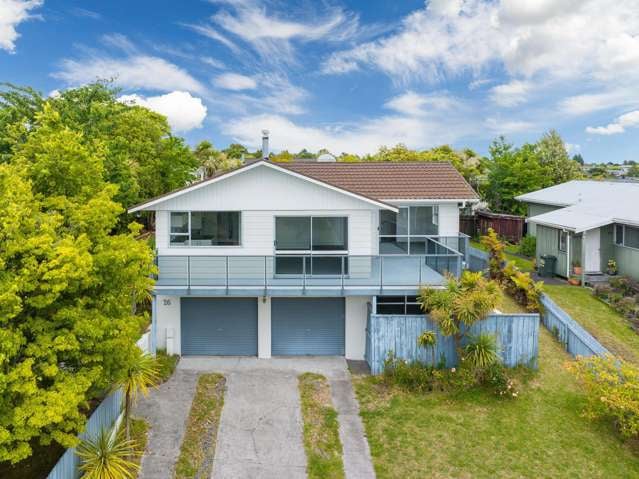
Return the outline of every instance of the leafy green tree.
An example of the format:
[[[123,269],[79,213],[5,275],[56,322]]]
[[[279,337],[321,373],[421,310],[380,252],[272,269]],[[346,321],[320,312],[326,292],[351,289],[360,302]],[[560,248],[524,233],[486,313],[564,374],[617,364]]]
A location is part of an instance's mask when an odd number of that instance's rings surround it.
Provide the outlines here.
[[[340,156],[339,156],[337,161],[342,162],[359,162],[363,160],[357,155],[343,152]]]
[[[526,206],[514,198],[519,195],[549,186],[554,183],[547,175],[547,171],[540,163],[536,145],[526,144],[519,149],[506,142],[502,136],[491,144],[490,150],[490,159],[487,164],[488,170],[487,180],[488,184],[484,192],[484,196],[493,210],[522,215],[526,213]]]
[[[228,158],[237,159],[241,159],[243,155],[248,155],[249,153],[246,147],[240,144],[236,143],[231,143],[226,149],[222,150],[227,156]]]
[[[315,153],[310,152],[305,148],[298,152],[295,156],[296,158],[305,159],[315,159],[316,157]]]
[[[294,155],[289,152],[288,150],[284,150],[277,154],[271,154],[270,159],[271,161],[278,162],[290,162],[294,160]]]
[[[103,82],[97,82],[83,87],[66,90],[56,97],[45,99],[34,90],[10,86],[0,94],[0,155],[10,153],[9,146],[25,142],[30,130],[38,127],[38,115],[46,104],[59,114],[61,123],[74,132],[81,133],[81,142],[91,148],[93,144],[101,144],[104,167],[102,171],[103,180],[118,186],[115,200],[127,207],[143,200],[182,186],[192,179],[192,175],[198,165],[196,160],[183,140],[172,135],[165,117],[142,107],[125,104],[117,100],[118,90]]]
[[[208,141],[201,141],[195,148],[193,153],[199,164],[199,168],[203,171],[205,176],[208,177],[212,176],[218,173],[239,167],[241,164],[240,160],[228,158],[226,154],[214,148],[213,144]]]
[[[559,133],[555,130],[550,130],[542,136],[542,137],[537,143],[537,148],[540,163],[545,170],[548,177],[553,185],[582,177],[580,166],[577,162],[570,158],[568,154],[564,143]]]
[[[581,154],[577,153],[578,154],[573,155],[572,160],[579,164],[583,166],[585,162]]]
[[[104,180],[107,146],[100,140],[87,141],[83,133],[69,127],[49,102],[35,116],[26,136],[14,139],[8,161],[0,165],[0,374],[0,461],[17,462],[29,457],[33,440],[45,445],[54,441],[66,447],[77,445],[76,434],[84,424],[88,401],[109,388],[125,369],[136,349],[135,343],[148,319],[135,313],[135,305],[147,301],[152,287],[153,255],[146,243],[135,240],[140,225],[132,225],[127,233],[112,234],[124,209],[114,200],[119,187]]]

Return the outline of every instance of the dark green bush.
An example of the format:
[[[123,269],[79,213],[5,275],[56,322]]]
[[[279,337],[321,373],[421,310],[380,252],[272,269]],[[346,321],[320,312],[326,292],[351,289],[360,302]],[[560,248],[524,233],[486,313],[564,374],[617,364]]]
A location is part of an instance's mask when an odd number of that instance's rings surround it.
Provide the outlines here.
[[[520,254],[529,257],[536,257],[536,237],[528,235],[526,235],[520,242],[518,250]]]

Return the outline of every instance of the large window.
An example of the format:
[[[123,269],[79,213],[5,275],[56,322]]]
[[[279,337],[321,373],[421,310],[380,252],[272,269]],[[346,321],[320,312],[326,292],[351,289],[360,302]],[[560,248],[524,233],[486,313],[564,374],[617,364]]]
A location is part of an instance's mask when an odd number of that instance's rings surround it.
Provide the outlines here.
[[[416,206],[399,208],[399,214],[386,210],[380,210],[380,226],[379,230],[381,254],[428,254],[428,241],[426,237],[438,235],[438,206],[433,206]]]
[[[303,217],[286,216],[276,217],[275,224],[276,274],[285,274],[333,275],[347,272],[348,262],[345,257],[348,250],[348,221],[346,217]]]
[[[639,249],[639,228],[626,225],[615,225],[615,243],[618,245],[632,248]]]
[[[194,212],[170,212],[170,244],[176,246],[240,246],[240,212],[192,211]]]

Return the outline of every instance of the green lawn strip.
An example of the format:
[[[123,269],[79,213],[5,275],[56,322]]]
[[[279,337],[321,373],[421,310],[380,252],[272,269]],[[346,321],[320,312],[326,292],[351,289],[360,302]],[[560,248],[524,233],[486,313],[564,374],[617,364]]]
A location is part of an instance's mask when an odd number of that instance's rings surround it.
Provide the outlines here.
[[[520,256],[517,252],[518,246],[516,245],[507,245],[505,249],[505,256],[508,261],[513,261],[520,270],[524,272],[531,272],[534,270],[532,258],[528,258]],[[470,245],[474,247],[483,251],[487,251],[487,247],[478,242],[470,240]]]
[[[134,462],[139,465],[147,445],[148,433],[149,425],[144,419],[138,418],[131,418],[131,438],[135,443],[135,450],[140,454],[134,457]]]
[[[224,400],[225,380],[224,376],[214,373],[207,373],[199,376],[195,394],[192,403],[183,440],[181,445],[180,454],[176,465],[175,478],[180,479],[199,477],[209,477],[213,460],[221,412]]]
[[[344,469],[342,459],[342,445],[339,438],[339,424],[337,414],[332,404],[329,385],[327,379],[321,375],[310,373],[304,373],[298,377],[302,414],[304,425],[304,444],[308,462],[307,473],[309,478],[344,478]]]
[[[156,358],[158,362],[159,366],[159,374],[161,382],[166,382],[170,378],[174,371],[179,361],[179,355],[168,355],[165,350],[157,350],[156,354]]]
[[[632,329],[628,320],[618,313],[612,308],[597,298],[593,296],[591,290],[584,288],[566,285],[544,285],[544,291],[568,314],[581,325],[612,353],[639,365],[639,335]]]
[[[522,389],[520,397],[515,400],[500,399],[489,392],[480,390],[456,395],[443,393],[416,394],[385,386],[377,377],[355,377],[354,384],[378,478],[539,478],[586,477],[590,478],[639,477],[639,454],[619,438],[613,427],[604,421],[593,422],[581,416],[586,399],[573,377],[562,365],[570,358],[543,327],[540,331],[540,370]]]

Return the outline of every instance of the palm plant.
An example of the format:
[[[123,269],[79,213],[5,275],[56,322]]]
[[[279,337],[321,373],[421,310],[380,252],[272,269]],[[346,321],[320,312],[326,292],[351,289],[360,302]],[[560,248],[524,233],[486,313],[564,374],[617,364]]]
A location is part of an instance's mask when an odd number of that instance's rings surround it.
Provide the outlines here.
[[[420,335],[417,340],[418,345],[423,348],[430,348],[432,357],[431,360],[432,360],[431,364],[434,369],[435,365],[435,348],[437,341],[437,337],[435,331],[423,331]]]
[[[483,333],[472,338],[472,340],[464,347],[465,358],[473,368],[479,369],[483,369],[501,360],[498,352],[496,340],[493,335]]]
[[[122,388],[124,395],[124,414],[126,439],[130,440],[130,414],[141,393],[146,396],[150,387],[154,387],[160,382],[159,365],[156,359],[152,356],[146,353],[142,352],[139,348],[135,348],[135,351],[123,375],[116,385],[118,388]]]
[[[419,299],[423,309],[438,326],[444,335],[453,337],[458,358],[463,358],[462,340],[471,326],[477,322],[486,318],[495,308],[499,303],[501,296],[501,291],[496,281],[486,279],[481,272],[464,271],[459,280],[451,275],[447,276],[444,289],[437,289],[430,287],[421,287]]]
[[[82,479],[132,479],[136,477],[139,466],[134,460],[135,456],[139,457],[142,453],[135,450],[135,442],[127,439],[120,433],[113,434],[109,429],[102,429],[95,438],[82,441],[76,450],[76,454],[80,457],[81,463],[79,467],[83,474]]]

